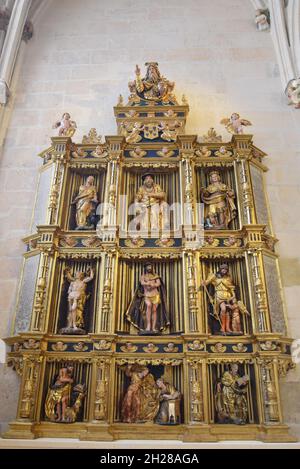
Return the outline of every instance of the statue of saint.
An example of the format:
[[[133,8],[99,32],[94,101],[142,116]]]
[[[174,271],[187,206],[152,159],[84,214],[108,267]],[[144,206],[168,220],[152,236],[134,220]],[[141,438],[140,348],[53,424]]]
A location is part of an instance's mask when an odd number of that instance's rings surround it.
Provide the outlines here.
[[[205,205],[205,212],[204,216],[205,220],[205,228],[219,230],[228,228],[230,222],[236,217],[237,211],[234,201],[235,196],[234,191],[221,181],[220,173],[215,170],[210,172],[209,176],[210,184],[201,191],[201,198]]]
[[[77,384],[72,390],[73,378],[73,367],[69,365],[69,366],[61,368],[58,375],[55,380],[54,384],[49,389],[46,397],[45,410],[46,417],[51,421],[56,422],[71,423],[75,422],[79,411],[86,393],[85,389],[86,389],[85,385]],[[71,395],[72,391],[76,396],[75,400],[72,406],[70,406],[71,400]]]
[[[159,378],[156,382],[156,384],[160,391],[160,397],[159,395],[160,402],[159,411],[156,417],[155,421],[160,424],[176,424],[180,423],[180,403],[181,395],[179,391],[172,385],[164,380],[163,378]]]
[[[66,279],[71,283],[68,290],[68,308],[67,327],[62,329],[61,329],[60,333],[65,334],[84,334],[87,332],[83,329],[84,327],[84,309],[88,295],[87,296],[86,289],[87,283],[93,280],[94,276],[94,272],[91,268],[88,276],[83,272],[76,272],[75,279],[70,273],[70,269],[65,269],[65,275]]]
[[[45,406],[45,412],[46,416],[49,420],[58,422],[65,421],[65,412],[67,407],[70,403],[71,393],[71,389],[73,381],[73,370],[74,370],[72,366],[66,366],[68,367],[61,368],[57,377],[53,385],[49,388],[46,399]]]
[[[168,206],[165,200],[166,196],[160,186],[154,182],[154,178],[152,174],[144,174],[142,178],[143,185],[139,188],[135,198],[135,203],[137,206],[137,229],[148,234],[148,232],[167,230],[169,218],[168,215]]]
[[[156,274],[152,264],[150,263],[145,265],[144,274],[142,275],[137,289],[126,313],[126,316],[129,322],[139,330],[141,334],[149,335],[157,334],[163,331],[170,324],[168,314],[166,298],[166,292],[164,284],[160,276]]]
[[[217,414],[218,422],[221,423],[246,424],[248,416],[248,408],[246,396],[247,392],[247,386],[249,382],[249,377],[246,375],[240,377],[238,373],[238,364],[234,363],[230,365],[229,371],[225,371],[220,381],[218,382],[215,397],[215,406]]]
[[[238,335],[239,335],[243,334],[241,320],[241,314],[245,314],[249,316],[251,316],[250,315],[242,301],[236,301],[238,300],[234,297],[230,302],[228,306],[231,311],[231,326],[233,334]]]
[[[154,378],[147,367],[136,364],[126,366],[125,372],[131,381],[123,400],[122,404],[121,415],[122,422],[131,423],[153,422],[158,411],[159,407],[159,390],[155,384]]]
[[[147,68],[146,76],[143,78],[141,78],[141,73],[140,68],[136,64],[136,80],[132,83],[129,84],[130,91],[135,91],[139,97],[146,100],[155,101],[167,100],[172,92],[174,88],[174,83],[169,81],[164,77],[160,73],[158,67],[158,63],[154,62],[144,63]]]
[[[78,194],[72,203],[72,204],[76,205],[76,230],[90,230],[95,228],[94,224],[91,221],[91,217],[95,212],[96,205],[98,204],[97,195],[97,190],[94,184],[94,177],[90,175],[87,179],[85,184],[80,186]]]
[[[215,274],[215,273],[210,274],[207,279],[202,282],[202,286],[206,287],[211,283],[214,287],[214,299],[209,295],[210,300],[213,308],[213,314],[214,318],[220,322],[221,328],[221,333],[232,333],[231,322],[231,302],[235,297],[235,286],[229,273],[229,269],[227,264],[222,264],[219,271]],[[207,294],[208,292],[206,288]]]

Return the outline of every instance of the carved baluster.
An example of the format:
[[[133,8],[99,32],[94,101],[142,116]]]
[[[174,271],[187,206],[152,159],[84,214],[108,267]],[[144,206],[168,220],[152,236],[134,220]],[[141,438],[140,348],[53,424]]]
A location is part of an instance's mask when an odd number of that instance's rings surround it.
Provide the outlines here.
[[[100,319],[99,332],[108,332],[110,327],[111,319],[112,305],[113,283],[113,275],[115,263],[115,259],[116,255],[115,250],[111,249],[112,250],[107,250],[104,260],[103,285],[102,299],[101,314]]]
[[[41,257],[40,262],[38,276],[35,293],[33,307],[32,322],[31,329],[34,331],[43,331],[45,323],[45,319],[47,306],[47,288],[49,276],[50,265],[52,260],[50,253],[46,251],[41,253]]]
[[[186,259],[186,264],[187,286],[188,300],[189,322],[189,330],[192,332],[198,332],[198,320],[197,316],[198,312],[197,300],[196,279],[196,275],[195,270],[196,268],[195,263],[194,256],[193,252],[187,252]]]
[[[117,202],[120,174],[120,161],[121,161],[123,137],[107,137],[107,141],[109,149],[109,160],[107,174],[107,191],[105,195],[105,208],[101,231],[100,235],[104,241],[114,241],[117,233]]]
[[[190,420],[193,422],[203,422],[204,420],[203,392],[202,385],[202,364],[197,361],[189,361],[190,373]]]
[[[101,421],[107,420],[108,410],[108,400],[109,396],[108,393],[109,371],[109,363],[105,360],[98,360],[96,364],[97,368],[96,388],[95,392],[94,413],[94,419]]]
[[[25,419],[34,420],[34,412],[36,407],[36,403],[38,391],[39,374],[41,365],[42,357],[24,356],[24,364],[23,371],[19,405],[18,414],[18,418]]]
[[[248,251],[250,259],[250,267],[252,279],[252,283],[254,288],[254,294],[257,312],[257,326],[259,332],[265,332],[270,331],[269,319],[267,297],[264,283],[262,275],[261,260],[260,253],[254,250]]]
[[[63,183],[65,171],[65,165],[69,158],[69,148],[71,141],[71,139],[67,137],[52,137],[53,149],[51,155],[52,160],[55,166],[51,187],[49,199],[48,213],[47,218],[47,224],[53,225],[57,225],[59,223],[60,211],[59,209],[60,201],[63,197]]]
[[[271,359],[262,359],[258,358],[257,361],[259,365],[260,369],[260,373],[262,386],[262,402],[264,418],[263,419],[265,424],[272,424],[280,423],[282,419],[281,414],[280,404],[280,400],[278,390],[276,363],[277,360]]]

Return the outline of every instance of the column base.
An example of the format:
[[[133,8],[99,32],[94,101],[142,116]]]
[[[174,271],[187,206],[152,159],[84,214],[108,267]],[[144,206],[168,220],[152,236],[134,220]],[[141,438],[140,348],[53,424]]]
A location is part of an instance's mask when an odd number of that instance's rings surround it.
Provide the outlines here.
[[[289,432],[289,427],[286,425],[276,425],[272,426],[264,426],[262,427],[262,431],[260,435],[260,440],[264,442],[297,442],[299,441],[296,437],[292,436]]]
[[[110,427],[108,424],[96,423],[90,423],[92,424],[87,424],[86,428],[86,432],[84,433],[80,436],[80,440],[85,441],[113,441],[114,439],[113,435],[110,432]]]
[[[35,433],[34,432],[34,424],[31,422],[20,422],[16,421],[9,424],[9,430],[2,434],[2,438],[7,439],[36,439],[37,437]]]
[[[211,427],[208,425],[204,424],[202,425],[195,425],[187,426],[186,429],[185,433],[183,435],[182,441],[185,442],[217,442],[219,438],[215,435],[211,434]]]

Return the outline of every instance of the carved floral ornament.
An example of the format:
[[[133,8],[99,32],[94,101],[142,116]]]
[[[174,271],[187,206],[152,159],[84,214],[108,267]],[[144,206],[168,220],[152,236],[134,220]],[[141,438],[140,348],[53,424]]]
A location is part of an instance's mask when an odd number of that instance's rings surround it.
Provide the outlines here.
[[[177,359],[159,358],[155,359],[149,358],[150,359],[143,358],[137,359],[123,358],[121,359],[116,359],[116,364],[120,366],[133,364],[147,365],[151,364],[152,365],[160,365],[173,366],[177,366],[181,365],[183,361],[181,359]]]

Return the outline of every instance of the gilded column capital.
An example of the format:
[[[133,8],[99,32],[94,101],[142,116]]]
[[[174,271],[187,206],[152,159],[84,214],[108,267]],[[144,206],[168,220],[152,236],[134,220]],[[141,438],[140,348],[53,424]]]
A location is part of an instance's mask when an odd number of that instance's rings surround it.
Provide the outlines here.
[[[59,162],[65,164],[70,158],[70,152],[72,144],[72,140],[70,137],[60,136],[62,137],[56,136],[55,137],[51,137],[52,145],[52,146],[50,150],[51,160],[54,162]]]

